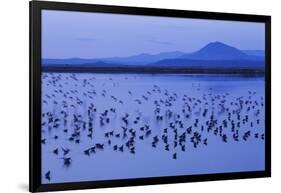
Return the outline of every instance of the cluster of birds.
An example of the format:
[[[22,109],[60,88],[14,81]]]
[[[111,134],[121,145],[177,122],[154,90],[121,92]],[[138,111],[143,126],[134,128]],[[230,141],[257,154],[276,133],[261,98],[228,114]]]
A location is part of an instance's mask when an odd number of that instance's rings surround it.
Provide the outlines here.
[[[247,141],[251,139],[264,140],[264,126],[263,113],[264,99],[254,91],[248,91],[244,96],[233,97],[227,92],[219,94],[213,91],[212,88],[202,91],[200,85],[192,85],[199,94],[194,96],[192,92],[172,92],[157,85],[151,85],[150,89],[140,94],[135,94],[134,89],[129,89],[119,97],[117,93],[112,93],[104,83],[99,87],[95,86],[96,79],[94,75],[82,78],[75,74],[42,73],[43,86],[42,95],[42,145],[46,146],[49,141],[65,141],[75,144],[65,148],[60,142],[54,149],[43,152],[55,155],[62,161],[63,166],[68,167],[72,164],[74,158],[70,155],[73,149],[79,149],[82,155],[91,157],[105,150],[109,150],[122,153],[127,152],[133,155],[137,153],[138,146],[142,144],[150,144],[152,148],[164,150],[171,153],[171,159],[178,160],[181,153],[188,151],[188,148],[196,148],[208,145],[210,136],[215,137],[225,143],[231,142]],[[119,87],[119,82],[109,77],[110,87]],[[51,171],[49,170],[43,174],[46,180],[51,180]],[[107,102],[107,106],[99,106],[100,99]],[[132,110],[126,111],[129,106]]]

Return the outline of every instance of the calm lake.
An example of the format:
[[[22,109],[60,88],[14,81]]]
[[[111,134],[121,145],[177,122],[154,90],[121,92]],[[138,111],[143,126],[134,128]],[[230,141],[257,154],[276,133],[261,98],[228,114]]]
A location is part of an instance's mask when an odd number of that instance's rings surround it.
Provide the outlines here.
[[[253,77],[224,75],[178,74],[142,74],[46,73],[42,73],[42,183],[52,183],[135,178],[167,176],[200,174],[264,170],[265,166],[264,135],[264,86],[264,77]],[[50,170],[50,178],[45,176]]]

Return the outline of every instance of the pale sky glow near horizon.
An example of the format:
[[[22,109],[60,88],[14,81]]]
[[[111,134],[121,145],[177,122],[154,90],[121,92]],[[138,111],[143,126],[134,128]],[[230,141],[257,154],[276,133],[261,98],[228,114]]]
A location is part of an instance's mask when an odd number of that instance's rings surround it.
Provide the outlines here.
[[[263,23],[214,20],[198,19],[175,18],[150,16],[142,16],[101,13],[93,13],[65,11],[42,10],[42,58],[54,58],[58,59],[67,58],[93,58],[116,57],[125,57],[144,53],[155,54],[162,52],[180,51],[189,53],[196,51],[210,42],[219,41],[242,50],[265,50],[265,24]]]

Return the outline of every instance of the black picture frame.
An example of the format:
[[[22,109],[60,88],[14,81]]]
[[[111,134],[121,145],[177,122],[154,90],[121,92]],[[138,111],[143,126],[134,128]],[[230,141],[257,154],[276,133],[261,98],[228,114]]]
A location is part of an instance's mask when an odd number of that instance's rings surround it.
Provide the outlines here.
[[[194,11],[178,10],[132,7],[100,5],[86,4],[38,1],[31,1],[30,4],[30,96],[29,100],[30,108],[29,120],[30,124],[30,129],[29,152],[30,156],[29,192],[53,191],[83,189],[117,187],[145,185],[161,184],[206,181],[237,179],[271,177],[271,17],[263,15],[252,15],[244,14],[222,13]],[[208,174],[160,177],[115,180],[97,181],[47,184],[41,184],[41,132],[39,128],[41,128],[41,9],[56,10],[62,10],[86,12],[117,13],[135,15],[158,16],[168,17],[191,18],[238,21],[261,22],[265,23],[265,59],[266,63],[265,72],[265,161],[265,171],[259,171],[227,173]]]

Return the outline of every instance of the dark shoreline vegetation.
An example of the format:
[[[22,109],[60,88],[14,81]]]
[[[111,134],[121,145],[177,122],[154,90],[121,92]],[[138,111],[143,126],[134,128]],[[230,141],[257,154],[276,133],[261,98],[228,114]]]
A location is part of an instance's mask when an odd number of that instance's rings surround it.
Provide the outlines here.
[[[46,65],[41,67],[42,72],[46,72],[69,73],[142,73],[149,74],[160,73],[158,74],[165,73],[172,73],[179,74],[183,73],[192,74],[231,74],[235,75],[258,76],[264,76],[265,71],[261,68],[213,68],[183,67],[143,67],[144,66],[138,67],[96,67],[90,66],[92,67],[86,66],[83,67],[79,66],[66,66],[68,67],[62,66],[46,66]]]

